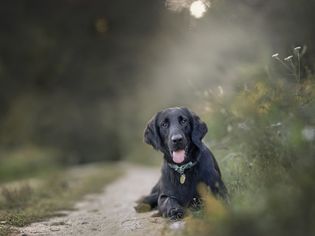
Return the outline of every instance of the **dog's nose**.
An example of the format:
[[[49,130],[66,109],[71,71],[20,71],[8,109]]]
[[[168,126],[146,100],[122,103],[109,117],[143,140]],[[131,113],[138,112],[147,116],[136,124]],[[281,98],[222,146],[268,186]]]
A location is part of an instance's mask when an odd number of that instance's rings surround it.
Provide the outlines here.
[[[175,134],[177,135],[173,135],[171,138],[172,142],[175,144],[182,142],[183,138],[184,137],[180,134]]]

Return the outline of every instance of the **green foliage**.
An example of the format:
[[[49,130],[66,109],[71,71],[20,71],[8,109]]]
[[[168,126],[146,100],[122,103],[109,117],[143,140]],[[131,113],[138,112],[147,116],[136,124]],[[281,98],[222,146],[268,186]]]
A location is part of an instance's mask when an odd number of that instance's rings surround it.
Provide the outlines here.
[[[60,168],[60,163],[59,158],[60,154],[54,150],[48,149],[40,149],[36,147],[32,146],[24,146],[17,149],[2,150],[0,153],[0,183],[17,179],[35,176],[39,176],[56,170],[58,168]]]
[[[294,77],[277,69],[268,71],[255,69],[247,71],[240,75],[243,79],[235,87],[236,92],[228,97],[220,96],[212,92],[207,102],[208,111],[205,115],[210,123],[210,127],[220,127],[211,138],[214,146],[219,150],[214,152],[219,160],[225,180],[231,195],[231,207],[230,212],[224,221],[210,226],[204,224],[200,235],[207,235],[215,226],[217,235],[311,235],[315,233],[314,223],[315,219],[315,189],[313,184],[315,163],[313,156],[315,152],[314,144],[315,140],[315,85],[314,74],[305,74],[299,77],[297,72]],[[296,68],[297,64],[292,62],[292,71]],[[207,222],[210,215],[206,215],[203,220]]]
[[[159,15],[155,7],[159,4],[143,0],[137,2],[137,8],[132,2],[120,1],[106,2],[98,0],[89,5],[87,1],[82,2],[56,1],[47,3],[37,0],[27,2],[19,0],[17,1],[0,1],[0,22],[6,22],[4,27],[0,27],[0,141],[1,147],[12,148],[31,144],[40,148],[48,148],[58,150],[61,156],[60,160],[62,164],[72,164],[111,160],[119,160],[128,152],[125,147],[129,144],[121,140],[124,135],[136,129],[127,122],[133,122],[137,119],[129,116],[129,104],[124,106],[123,101],[128,101],[133,107],[131,112],[136,113],[137,104],[131,104],[135,96],[135,88],[140,81],[148,77],[138,70],[143,67],[144,55],[144,44],[150,44],[151,32],[155,25],[155,20]],[[149,15],[151,21],[146,20]]]

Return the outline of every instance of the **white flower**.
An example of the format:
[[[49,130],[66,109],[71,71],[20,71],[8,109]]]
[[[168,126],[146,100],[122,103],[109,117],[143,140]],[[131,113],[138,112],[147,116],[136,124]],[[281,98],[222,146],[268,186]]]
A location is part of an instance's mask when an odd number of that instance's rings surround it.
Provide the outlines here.
[[[280,122],[272,124],[271,123],[271,127],[275,127],[282,126],[282,123]]]
[[[233,127],[230,125],[227,126],[227,131],[230,132],[233,130]]]
[[[314,127],[306,126],[302,131],[302,135],[305,140],[308,141],[313,141],[315,138],[315,129]]]
[[[278,58],[279,57],[279,53],[276,53],[272,55],[272,58]]]
[[[283,59],[286,61],[290,60],[294,57],[291,55],[285,58]]]
[[[220,95],[222,96],[224,93],[222,86],[218,86],[219,94]]]

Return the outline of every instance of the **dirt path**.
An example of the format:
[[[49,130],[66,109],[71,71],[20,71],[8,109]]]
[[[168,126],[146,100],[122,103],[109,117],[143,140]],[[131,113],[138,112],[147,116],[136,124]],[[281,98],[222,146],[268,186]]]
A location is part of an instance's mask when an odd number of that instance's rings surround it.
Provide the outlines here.
[[[113,236],[130,235],[162,235],[165,229],[169,227],[165,220],[159,217],[151,217],[152,212],[144,213],[136,213],[134,209],[135,201],[141,196],[148,193],[159,177],[160,173],[158,169],[143,167],[128,166],[126,169],[126,175],[107,186],[101,194],[89,195],[81,202],[76,204],[76,211],[67,211],[65,216],[52,218],[43,222],[34,223],[29,226],[20,229],[20,235],[65,235],[87,235],[109,235]]]

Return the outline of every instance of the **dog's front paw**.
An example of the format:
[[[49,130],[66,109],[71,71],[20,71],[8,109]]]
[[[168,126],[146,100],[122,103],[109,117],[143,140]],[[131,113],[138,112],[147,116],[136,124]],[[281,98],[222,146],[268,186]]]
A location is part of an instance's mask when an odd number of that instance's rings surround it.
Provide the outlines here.
[[[168,213],[168,217],[172,220],[178,220],[183,218],[184,216],[184,210],[181,208],[174,208],[170,209]]]

